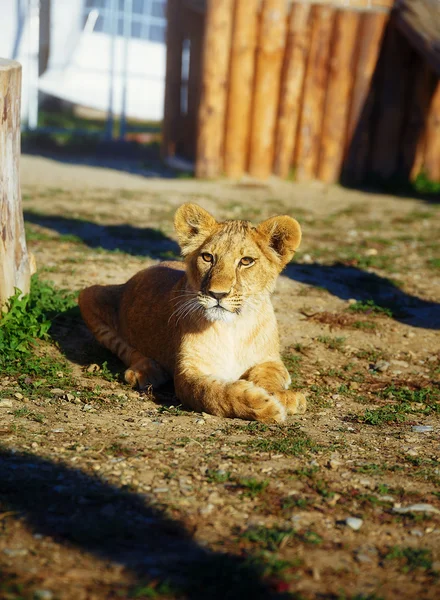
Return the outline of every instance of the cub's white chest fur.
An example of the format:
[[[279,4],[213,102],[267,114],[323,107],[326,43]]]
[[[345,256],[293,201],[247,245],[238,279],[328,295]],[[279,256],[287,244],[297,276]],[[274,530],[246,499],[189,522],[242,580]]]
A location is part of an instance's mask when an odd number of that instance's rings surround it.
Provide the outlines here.
[[[277,346],[273,347],[274,336],[277,340],[277,327],[271,304],[263,321],[259,315],[259,312],[249,311],[237,316],[230,322],[218,321],[213,323],[205,330],[194,336],[191,341],[182,348],[184,357],[191,356],[192,360],[199,370],[205,374],[227,381],[234,381],[240,378],[250,367],[276,356]]]

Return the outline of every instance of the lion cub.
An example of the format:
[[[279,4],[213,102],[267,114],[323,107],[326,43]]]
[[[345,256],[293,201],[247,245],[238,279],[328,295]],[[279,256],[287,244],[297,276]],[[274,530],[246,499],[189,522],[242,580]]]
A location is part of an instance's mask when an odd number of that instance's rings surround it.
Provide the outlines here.
[[[230,221],[218,222],[204,209],[194,204],[184,204],[176,211],[174,225],[185,262],[163,262],[139,272],[125,284],[87,287],[80,295],[79,304],[84,321],[100,343],[116,354],[126,364],[125,380],[143,390],[149,385],[159,386],[174,377],[176,396],[188,407],[216,415],[269,422],[283,422],[288,413],[303,413],[307,407],[304,394],[287,390],[291,379],[280,358],[277,325],[270,297],[278,275],[293,256],[301,240],[301,231],[298,222],[289,216],[272,217],[255,227],[248,221]]]

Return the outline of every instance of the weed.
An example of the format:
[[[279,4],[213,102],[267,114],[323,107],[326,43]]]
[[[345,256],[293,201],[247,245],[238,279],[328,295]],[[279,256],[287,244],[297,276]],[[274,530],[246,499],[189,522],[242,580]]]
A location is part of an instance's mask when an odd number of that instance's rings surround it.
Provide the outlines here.
[[[274,552],[282,546],[285,546],[288,541],[295,533],[293,529],[285,529],[276,527],[268,528],[261,526],[257,526],[247,529],[241,536],[242,538],[254,543],[258,544],[260,548]]]
[[[428,262],[429,266],[436,269],[440,269],[440,259],[438,258],[430,258]]]
[[[356,468],[357,472],[367,474],[374,474],[378,475],[383,473],[385,469],[385,467],[374,463],[370,463],[370,464],[361,465]]]
[[[440,194],[440,182],[436,182],[429,179],[429,178],[425,173],[421,172],[417,176],[413,184],[414,188],[418,193],[423,194]]]
[[[282,500],[281,504],[282,510],[288,510],[294,508],[304,509],[308,506],[309,502],[308,498],[293,496],[288,496]]]
[[[0,315],[0,367],[6,373],[10,374],[14,373],[33,372],[40,361],[36,355],[32,359],[34,368],[29,369],[29,360],[32,356],[37,340],[48,339],[48,332],[54,320],[62,313],[76,305],[75,294],[64,291],[56,290],[51,283],[41,281],[34,275],[31,281],[31,289],[29,295],[22,295],[19,290],[6,302],[7,312]]]
[[[390,551],[385,555],[384,560],[394,560],[399,562],[401,572],[406,573],[411,572],[417,569],[431,570],[432,566],[432,555],[431,550],[423,548],[412,548],[410,547],[402,548],[395,546],[390,549]]]
[[[405,421],[407,414],[417,413],[428,414],[440,412],[440,390],[435,387],[427,387],[414,390],[404,386],[398,388],[394,384],[383,389],[380,393],[381,398],[392,401],[393,402],[377,409],[367,409],[362,417],[359,418],[360,422],[372,425],[381,425],[389,423],[397,423]]]
[[[269,484],[269,480],[259,480],[255,478],[251,477],[252,478],[244,478],[238,479],[238,483],[241,488],[244,488],[244,495],[249,497],[254,498],[264,491]]]
[[[259,451],[269,452],[277,454],[283,454],[293,456],[300,456],[310,452],[317,452],[320,448],[318,445],[295,425],[289,425],[287,426],[273,426],[269,427],[267,433],[270,435],[260,436],[247,442],[247,446]]]
[[[318,336],[317,340],[322,343],[328,348],[334,350],[343,351],[346,337]]]
[[[231,473],[227,471],[211,469],[207,469],[206,474],[207,478],[210,483],[224,483],[231,480]]]
[[[376,304],[373,299],[363,301],[357,301],[349,306],[348,310],[352,312],[366,314],[385,315],[392,318],[392,311],[388,308],[382,307]]]

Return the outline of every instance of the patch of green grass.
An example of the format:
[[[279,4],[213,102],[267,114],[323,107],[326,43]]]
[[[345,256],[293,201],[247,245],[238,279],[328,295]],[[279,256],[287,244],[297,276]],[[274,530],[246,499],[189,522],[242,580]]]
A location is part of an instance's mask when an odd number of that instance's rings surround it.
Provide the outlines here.
[[[294,536],[295,532],[292,528],[287,529],[276,527],[269,528],[262,526],[256,526],[248,529],[241,534],[241,538],[256,544],[262,549],[272,551],[272,552],[278,550],[282,546],[283,546]]]
[[[424,172],[420,172],[417,176],[414,182],[413,181],[413,186],[416,191],[421,194],[440,194],[440,182],[432,181]]]
[[[280,426],[279,425],[269,426],[264,435],[255,436],[246,443],[247,447],[260,451],[291,456],[301,456],[310,452],[315,452],[319,450],[320,446],[310,438],[295,425]]]
[[[428,265],[433,268],[436,269],[440,269],[440,258],[432,258],[428,260]]]
[[[51,283],[42,281],[33,275],[31,282],[31,289],[29,295],[23,295],[17,290],[16,294],[6,302],[7,312],[0,315],[0,368],[7,373],[26,372],[28,360],[34,353],[37,340],[49,340],[48,332],[54,320],[62,313],[76,306],[76,294],[56,289]],[[37,357],[33,357],[36,362]]]
[[[43,423],[45,419],[45,416],[41,413],[35,413],[37,412],[30,411],[30,409],[26,407],[22,407],[14,411],[13,414],[14,417],[19,418],[24,417],[28,419],[39,423]]]
[[[353,323],[353,327],[357,329],[360,329],[366,331],[373,331],[377,329],[377,327],[376,323],[368,321],[357,321]]]
[[[379,465],[375,463],[371,463],[369,464],[361,465],[356,468],[357,473],[372,474],[378,475],[383,473],[386,467],[384,466]]]
[[[364,301],[357,301],[349,306],[348,310],[352,312],[370,315],[372,314],[377,315],[379,314],[391,317],[393,316],[392,311],[388,308],[383,307],[378,305],[371,299]]]
[[[373,363],[377,362],[379,360],[384,360],[388,359],[388,354],[384,351],[378,348],[371,348],[366,350],[359,350],[356,354],[357,358],[366,360]]]
[[[397,561],[400,566],[400,570],[404,573],[414,572],[416,569],[431,570],[432,568],[432,553],[430,549],[422,548],[412,548],[410,547],[402,548],[398,546],[393,546],[384,557],[384,561]]]
[[[244,495],[249,497],[254,498],[260,494],[265,491],[269,484],[269,480],[259,480],[253,477],[248,478],[241,478],[236,481],[244,491]]]
[[[346,338],[344,337],[319,336],[318,336],[317,340],[328,348],[334,350],[343,351]]]
[[[288,510],[294,508],[305,509],[309,505],[309,501],[307,498],[296,496],[288,496],[283,498],[281,502],[281,506],[283,510]]]

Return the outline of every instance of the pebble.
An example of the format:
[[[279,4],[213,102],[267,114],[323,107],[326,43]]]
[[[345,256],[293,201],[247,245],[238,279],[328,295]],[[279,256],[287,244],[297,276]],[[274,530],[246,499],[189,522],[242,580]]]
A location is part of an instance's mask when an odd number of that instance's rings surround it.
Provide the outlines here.
[[[211,514],[215,508],[215,506],[214,505],[209,503],[205,506],[200,508],[199,511],[200,515],[202,515],[202,516]]]
[[[416,426],[412,426],[412,431],[420,433],[429,432],[430,432],[433,430],[433,426],[419,425],[414,425]]]
[[[19,400],[21,400],[25,397],[20,393],[18,392],[14,394],[14,397]]]
[[[372,563],[376,561],[378,556],[378,550],[373,546],[365,545],[358,548],[355,552],[355,556],[357,561],[361,563]]]
[[[74,402],[76,398],[72,393],[67,393],[66,396],[67,401],[72,402]]]
[[[390,365],[391,364],[387,361],[383,360],[378,360],[373,366],[374,370],[380,372],[384,372],[389,369]]]
[[[153,489],[153,493],[165,493],[169,491],[169,488],[167,487],[158,487]]]
[[[89,373],[93,373],[101,371],[99,365],[95,364],[92,364],[88,366],[87,371]]]
[[[355,531],[359,530],[362,526],[363,524],[363,520],[359,518],[353,517],[349,517],[345,519],[345,524]]]
[[[0,408],[11,408],[13,407],[13,403],[12,400],[6,399],[2,399],[4,400],[0,400]]]
[[[51,600],[55,597],[52,591],[44,589],[37,589],[36,591],[35,589],[33,596],[34,600]]]
[[[394,359],[390,361],[393,366],[396,366],[402,368],[407,368],[410,366],[408,362],[401,360],[396,360]]]
[[[59,388],[54,388],[51,390],[51,394],[56,397],[60,397],[64,396],[65,392],[65,391]]]
[[[207,422],[202,418],[197,418],[199,419],[196,419],[195,423],[198,425],[203,425]]]
[[[18,549],[4,548],[3,551],[4,554],[12,558],[25,556],[29,553],[27,549]]]
[[[421,503],[403,507],[396,505],[393,508],[393,512],[397,513],[402,514],[413,512],[418,512],[433,513],[440,514],[440,510],[433,506],[429,504],[425,503]]]
[[[410,531],[410,534],[417,537],[422,537],[424,532],[418,529],[414,529]]]

